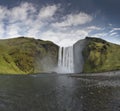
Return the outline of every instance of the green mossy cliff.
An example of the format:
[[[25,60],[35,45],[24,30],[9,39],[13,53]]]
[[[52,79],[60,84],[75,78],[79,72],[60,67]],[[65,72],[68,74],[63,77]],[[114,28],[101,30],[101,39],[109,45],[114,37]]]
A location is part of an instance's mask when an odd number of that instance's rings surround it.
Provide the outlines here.
[[[110,43],[104,40],[97,38],[92,38],[86,37],[87,44],[84,49],[83,52],[84,61],[83,72],[86,73],[98,72],[102,72],[116,70],[120,70],[120,46],[115,44]]]
[[[57,63],[58,53],[58,49],[59,47],[53,43],[49,41],[45,41],[37,39],[22,37],[18,38],[10,39],[3,40],[0,40],[0,73],[3,74],[27,74],[34,73],[47,72],[47,70],[52,71],[54,67],[55,67]]]
[[[37,39],[23,37],[19,37],[19,38],[8,39],[4,40],[0,40],[0,74],[26,74],[48,72],[54,72],[55,69],[57,65],[58,59],[58,53],[59,47],[55,44],[49,41],[45,41]],[[82,52],[84,60],[83,68],[83,72],[86,73],[92,73],[110,71],[116,70],[120,70],[120,46],[115,44],[110,43],[104,40],[97,38],[86,37],[85,41],[85,46]]]

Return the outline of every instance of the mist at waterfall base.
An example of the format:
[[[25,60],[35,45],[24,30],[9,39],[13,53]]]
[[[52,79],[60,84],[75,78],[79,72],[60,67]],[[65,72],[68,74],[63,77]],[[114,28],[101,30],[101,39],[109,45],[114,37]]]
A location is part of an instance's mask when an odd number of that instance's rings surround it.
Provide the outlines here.
[[[36,58],[36,63],[35,61],[36,67],[36,68],[38,71],[42,71],[41,70],[45,73],[55,73],[62,74],[66,74],[70,73],[68,74],[74,73],[74,63],[73,50],[73,46],[68,46],[70,47],[59,47],[58,55],[57,66],[56,64],[51,56],[49,55],[43,58],[42,57],[42,61],[40,58]],[[42,70],[41,68],[42,65]]]
[[[73,46],[68,46],[70,47],[59,47],[58,61],[57,73],[74,73],[74,66],[73,53]]]

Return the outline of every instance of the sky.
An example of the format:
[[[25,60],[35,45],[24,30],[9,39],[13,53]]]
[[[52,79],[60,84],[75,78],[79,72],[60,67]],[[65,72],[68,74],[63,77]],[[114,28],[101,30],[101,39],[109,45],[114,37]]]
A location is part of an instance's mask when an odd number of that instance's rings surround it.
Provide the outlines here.
[[[0,0],[0,39],[4,39],[18,37],[22,36],[29,37],[33,37],[37,39],[48,40],[52,41],[57,44],[61,46],[69,46],[75,43],[75,42],[88,36],[91,37],[96,37],[101,38],[113,43],[120,44],[120,0]]]

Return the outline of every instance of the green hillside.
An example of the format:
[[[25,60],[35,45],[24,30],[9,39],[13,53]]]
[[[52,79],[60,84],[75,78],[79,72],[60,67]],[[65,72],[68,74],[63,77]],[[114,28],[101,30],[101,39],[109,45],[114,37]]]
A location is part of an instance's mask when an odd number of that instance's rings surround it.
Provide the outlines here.
[[[97,38],[91,38],[87,37],[86,40],[87,40],[87,44],[84,50],[83,51],[84,61],[85,61],[84,65],[83,72],[87,73],[94,72],[101,72],[115,70],[120,70],[120,46],[115,44],[110,43],[104,40]]]
[[[53,43],[49,41],[44,41],[31,38],[20,37],[20,38],[9,39],[5,40],[0,40],[0,73],[3,74],[25,74],[34,73],[45,72],[45,68],[49,70],[50,69],[55,67],[57,63],[58,53],[58,46]]]

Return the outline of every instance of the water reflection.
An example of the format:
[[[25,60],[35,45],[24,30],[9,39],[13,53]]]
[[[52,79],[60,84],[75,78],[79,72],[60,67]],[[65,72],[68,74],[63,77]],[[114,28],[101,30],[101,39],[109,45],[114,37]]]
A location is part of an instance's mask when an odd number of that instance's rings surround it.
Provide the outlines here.
[[[95,76],[88,76],[72,77],[68,75],[56,75],[50,74],[52,75],[47,75],[27,76],[0,76],[0,110],[3,111],[120,111],[120,87],[119,82],[120,78],[116,76],[117,77],[111,76],[113,77]],[[113,83],[112,85],[109,83]]]

